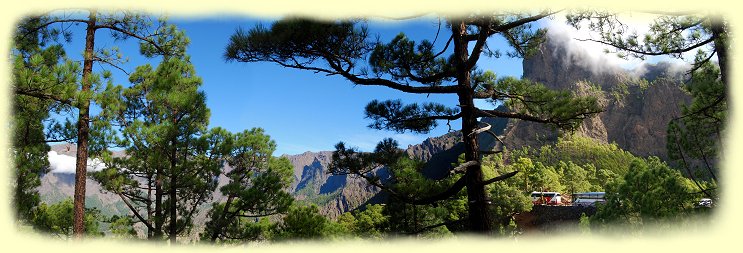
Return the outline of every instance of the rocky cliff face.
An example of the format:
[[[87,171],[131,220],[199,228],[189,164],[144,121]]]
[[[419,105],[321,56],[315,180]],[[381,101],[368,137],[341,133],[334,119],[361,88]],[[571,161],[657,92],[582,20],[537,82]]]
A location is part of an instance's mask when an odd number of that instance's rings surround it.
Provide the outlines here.
[[[599,97],[601,104],[605,106],[605,111],[592,118],[585,121],[578,131],[581,134],[605,142],[615,142],[622,148],[640,156],[657,156],[663,159],[667,158],[666,143],[666,129],[669,121],[680,115],[679,104],[689,104],[690,98],[681,88],[681,72],[676,66],[666,63],[641,66],[634,70],[626,70],[606,62],[600,67],[603,58],[589,60],[586,52],[569,48],[569,43],[563,39],[554,36],[541,46],[539,53],[523,61],[523,77],[544,84],[550,88],[568,90],[578,94],[591,94]],[[558,132],[534,123],[513,120],[512,125],[506,132],[505,142],[513,149],[527,145],[536,146],[555,141],[558,137]]]
[[[344,212],[351,211],[364,203],[376,195],[379,191],[376,187],[370,186],[362,179],[346,175],[335,175],[329,174],[328,164],[331,162],[332,151],[323,151],[321,152],[307,152],[300,154],[287,156],[294,166],[294,175],[295,179],[291,189],[297,200],[318,204],[320,208],[321,213],[331,218],[335,218]]]

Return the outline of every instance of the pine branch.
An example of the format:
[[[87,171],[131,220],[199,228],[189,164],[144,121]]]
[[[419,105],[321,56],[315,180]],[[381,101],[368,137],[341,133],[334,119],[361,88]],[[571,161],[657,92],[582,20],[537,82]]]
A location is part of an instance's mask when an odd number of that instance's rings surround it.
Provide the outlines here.
[[[671,50],[647,51],[629,47],[620,45],[613,43],[600,40],[592,39],[575,39],[581,41],[590,41],[595,42],[614,47],[618,49],[638,54],[644,55],[655,56],[673,54],[679,54],[687,52],[708,44],[708,43],[713,42],[716,38],[716,36],[712,36],[706,40],[684,47]]]
[[[127,199],[120,191],[117,193],[125,204],[138,219],[150,230],[154,230],[154,228],[145,218],[140,215],[138,211]]]
[[[424,232],[431,229],[447,225],[450,225],[465,221],[468,219],[464,218],[463,219],[448,221],[443,222],[436,224],[427,226],[417,230],[410,232],[405,233],[410,235],[417,234]]]
[[[559,11],[549,12],[545,11],[537,15],[532,16],[524,18],[511,22],[505,24],[490,28],[490,33],[491,35],[495,33],[506,31],[523,25],[528,23],[537,21],[543,18],[550,16],[559,12],[563,10],[557,10]]]
[[[465,177],[462,177],[458,180],[450,187],[446,190],[437,194],[430,196],[418,199],[413,199],[402,195],[393,190],[386,186],[380,183],[378,179],[373,178],[360,173],[350,173],[365,179],[367,181],[371,184],[387,192],[392,196],[406,203],[414,205],[426,205],[434,203],[438,201],[445,200],[456,194],[465,187],[466,183]]]
[[[383,86],[408,93],[421,94],[453,94],[458,92],[459,87],[455,85],[445,86],[429,86],[425,87],[405,85],[383,78],[362,78],[358,75],[346,71],[339,66],[328,61],[331,66],[336,72],[338,74],[344,77],[355,84],[369,86]],[[452,74],[448,72],[442,72],[432,76],[415,78],[417,82],[425,83],[431,82],[450,75]]]

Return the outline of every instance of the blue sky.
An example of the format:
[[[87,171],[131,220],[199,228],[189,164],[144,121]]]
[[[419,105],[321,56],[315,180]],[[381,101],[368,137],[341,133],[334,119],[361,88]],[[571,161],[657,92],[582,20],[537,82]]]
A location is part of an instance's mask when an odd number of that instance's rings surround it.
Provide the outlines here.
[[[224,18],[210,17],[204,18],[171,18],[170,21],[185,31],[191,42],[188,51],[197,73],[203,80],[202,90],[207,93],[207,104],[211,111],[210,127],[222,127],[234,132],[261,126],[277,143],[277,154],[296,154],[308,151],[320,151],[333,150],[333,146],[340,141],[367,151],[373,149],[377,142],[387,137],[395,138],[403,148],[411,144],[417,144],[429,137],[442,135],[448,131],[445,122],[428,134],[401,133],[366,128],[370,121],[364,118],[363,107],[373,99],[401,99],[404,103],[425,102],[430,101],[452,106],[457,104],[456,95],[422,95],[408,94],[383,87],[356,86],[340,77],[317,74],[312,72],[284,68],[272,63],[252,63],[226,62],[223,57],[223,51],[230,37],[238,27],[250,29],[260,22],[268,26],[272,21],[232,17]],[[381,41],[387,42],[402,31],[413,40],[434,39],[439,28],[438,20],[429,18],[412,21],[383,22],[371,21],[368,30],[373,34],[379,34]],[[97,48],[118,46],[124,56],[130,59],[122,67],[131,73],[137,65],[147,64],[158,65],[159,59],[148,59],[139,55],[136,41],[132,40],[115,42],[108,38],[108,31],[98,31],[96,43]],[[522,76],[521,60],[503,57],[499,59],[482,59],[481,67],[495,72],[500,76]],[[82,47],[81,31],[75,31],[72,43],[66,46],[68,55],[73,59],[81,60]],[[95,70],[106,69],[113,71],[114,84],[129,85],[127,74],[108,66],[97,65]],[[447,28],[442,24],[440,34],[436,44],[442,48],[447,38]],[[503,48],[506,42],[500,38],[491,41],[493,48]],[[460,121],[452,122],[453,130],[459,130]],[[483,101],[479,105],[486,107],[490,105]]]

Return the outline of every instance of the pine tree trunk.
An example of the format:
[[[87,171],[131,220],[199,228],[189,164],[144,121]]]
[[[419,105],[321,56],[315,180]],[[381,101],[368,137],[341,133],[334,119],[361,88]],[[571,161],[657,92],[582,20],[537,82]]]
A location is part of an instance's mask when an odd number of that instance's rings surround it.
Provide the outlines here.
[[[460,90],[458,93],[462,117],[462,131],[465,150],[465,162],[474,161],[478,161],[477,165],[473,165],[468,167],[465,172],[468,201],[468,218],[471,231],[477,233],[488,233],[492,230],[488,211],[488,205],[484,188],[482,171],[479,161],[479,145],[477,141],[478,135],[472,133],[478,128],[477,115],[477,111],[474,102],[473,94],[474,92],[471,86],[470,71],[466,63],[469,58],[468,43],[464,38],[467,34],[466,26],[464,22],[452,23],[452,29],[454,36],[454,49],[457,72],[456,76]]]
[[[74,201],[73,233],[75,238],[81,239],[85,231],[84,225],[85,207],[86,174],[88,154],[89,122],[89,115],[90,99],[87,98],[83,101],[78,101],[79,116],[77,126],[78,130],[77,137],[76,166]],[[92,73],[93,59],[96,25],[96,15],[95,11],[90,11],[86,33],[81,92],[85,93],[91,91],[92,81],[91,75]]]
[[[171,187],[169,190],[169,195],[170,193],[169,199],[170,203],[169,208],[170,221],[169,226],[169,239],[172,244],[176,243],[177,227],[177,211],[176,206],[177,208],[176,202],[177,200],[176,187],[172,186],[176,183],[176,176],[175,172],[173,172],[170,179],[171,183]]]
[[[172,142],[173,148],[170,159],[171,161],[171,166],[169,188],[168,190],[169,194],[169,214],[170,218],[169,227],[169,238],[171,245],[176,244],[177,226],[177,191],[176,193],[177,174],[176,170],[177,166],[177,147],[175,138]]]
[[[162,198],[164,194],[162,185],[163,179],[163,171],[161,166],[156,167],[155,184],[155,218],[154,216],[155,223],[155,229],[154,234],[152,239],[157,240],[162,239],[163,235],[163,226],[164,220],[162,204],[163,206],[163,200]]]
[[[147,234],[147,238],[148,240],[152,240],[154,236],[154,230],[152,226],[151,225],[154,224],[154,220],[152,206],[153,182],[153,177],[151,174],[148,176],[148,180],[147,184],[148,188],[148,193],[146,206],[147,214],[147,221],[150,225],[151,226],[148,226]]]
[[[725,31],[726,27],[723,25],[725,25],[721,19],[718,19],[713,22],[711,29],[713,36],[718,37],[714,41],[715,50],[717,55],[720,71],[721,77],[726,88],[729,88],[728,84],[728,78],[727,71],[728,73],[727,54],[727,34]]]

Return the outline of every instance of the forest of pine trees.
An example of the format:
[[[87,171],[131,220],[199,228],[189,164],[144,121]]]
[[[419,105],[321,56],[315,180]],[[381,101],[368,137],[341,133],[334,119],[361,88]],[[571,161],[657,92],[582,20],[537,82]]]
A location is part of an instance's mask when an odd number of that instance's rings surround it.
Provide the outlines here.
[[[512,237],[524,233],[514,217],[532,210],[531,191],[554,191],[569,195],[579,192],[606,192],[606,202],[598,205],[593,216],[580,218],[580,227],[597,233],[617,226],[635,229],[671,222],[681,224],[709,213],[710,208],[698,208],[699,198],[718,200],[718,165],[727,115],[728,68],[728,23],[720,18],[698,14],[660,14],[645,38],[620,30],[617,14],[597,11],[567,11],[567,20],[577,28],[587,22],[604,37],[595,39],[631,57],[662,55],[679,57],[704,45],[713,51],[698,51],[684,89],[691,95],[691,104],[682,106],[682,116],[668,123],[668,162],[655,157],[639,157],[611,143],[603,143],[574,133],[584,121],[604,111],[596,97],[577,95],[569,91],[553,90],[532,80],[495,76],[495,71],[480,67],[489,56],[530,57],[545,39],[546,33],[536,22],[565,12],[483,13],[441,18],[439,39],[448,40],[444,49],[427,40],[416,41],[401,33],[389,41],[376,41],[365,20],[324,21],[291,17],[233,32],[225,49],[215,48],[213,53],[232,63],[266,62],[288,68],[342,79],[350,85],[383,87],[400,93],[447,94],[457,98],[458,104],[443,104],[436,101],[408,104],[381,96],[362,108],[371,128],[396,132],[427,133],[444,123],[462,132],[463,152],[444,178],[432,179],[423,174],[425,163],[407,155],[395,139],[382,139],[373,151],[365,152],[341,142],[334,147],[329,173],[357,177],[387,196],[381,203],[368,204],[330,220],[314,204],[296,201],[289,191],[294,179],[291,161],[274,153],[280,145],[260,126],[235,132],[219,127],[209,127],[211,114],[206,99],[215,99],[201,89],[203,81],[189,53],[190,40],[186,33],[164,17],[129,11],[106,12],[82,9],[77,16],[53,15],[28,16],[16,24],[10,53],[12,112],[7,128],[12,136],[12,204],[18,226],[61,238],[106,237],[176,243],[244,244],[265,241],[362,238],[371,240],[404,237],[441,238],[465,233],[494,237]],[[557,143],[514,149],[501,145],[494,150],[482,150],[476,136],[481,133],[495,135],[482,116],[533,122],[561,131]],[[76,143],[76,180],[74,197],[57,203],[43,203],[37,189],[50,166],[46,156],[52,143]],[[107,192],[119,197],[128,210],[127,215],[106,216],[101,210],[85,206],[86,177],[95,181]],[[70,60],[69,41],[84,41],[83,62]],[[127,71],[120,66],[130,56],[146,59],[148,63]],[[121,52],[115,42],[134,41],[139,45],[139,53]],[[475,100],[488,100],[509,110],[490,110],[476,107]],[[105,170],[87,171],[89,157],[104,162]],[[508,40],[508,48],[491,48],[487,42],[496,38]],[[111,71],[124,71],[129,80],[114,80]],[[390,173],[385,181],[372,172],[383,167]],[[96,38],[108,37],[114,44],[95,45]],[[93,64],[111,66],[110,70],[93,69]],[[219,177],[226,178],[226,184],[218,185]],[[215,192],[224,199],[212,199]]]

